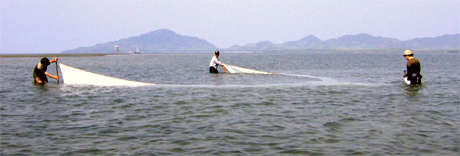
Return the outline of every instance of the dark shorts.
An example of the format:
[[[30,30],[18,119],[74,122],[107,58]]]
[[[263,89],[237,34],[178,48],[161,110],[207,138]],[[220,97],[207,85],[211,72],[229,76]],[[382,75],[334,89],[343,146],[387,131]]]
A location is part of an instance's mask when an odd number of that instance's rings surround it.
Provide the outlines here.
[[[212,73],[219,73],[217,69],[211,66],[210,65],[209,72]]]
[[[422,79],[421,81],[422,76],[420,75],[415,75],[417,76],[410,78],[412,79],[408,79],[411,81],[411,84],[422,84]]]

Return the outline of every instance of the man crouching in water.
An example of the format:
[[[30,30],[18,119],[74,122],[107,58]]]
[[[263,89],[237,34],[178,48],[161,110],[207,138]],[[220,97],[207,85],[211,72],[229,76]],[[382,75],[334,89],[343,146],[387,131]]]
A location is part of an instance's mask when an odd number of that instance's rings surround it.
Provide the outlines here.
[[[421,64],[419,60],[413,57],[414,55],[410,50],[406,50],[403,55],[408,62],[407,63],[407,69],[406,74],[404,77],[411,82],[409,83],[411,84],[421,84],[422,82],[421,68]]]
[[[59,60],[58,59],[56,56],[53,60],[50,61],[45,57],[41,59],[39,63],[35,66],[33,74],[34,82],[37,84],[44,84],[48,82],[47,76],[55,79],[57,80],[60,78],[57,76],[55,76],[48,73],[47,70],[48,65],[49,65]]]
[[[217,69],[217,68],[220,64],[224,70],[226,70],[225,65],[224,67],[223,63],[218,60],[219,55],[219,51],[215,51],[215,56],[211,59],[210,64],[210,68],[209,68],[210,73],[219,73]]]

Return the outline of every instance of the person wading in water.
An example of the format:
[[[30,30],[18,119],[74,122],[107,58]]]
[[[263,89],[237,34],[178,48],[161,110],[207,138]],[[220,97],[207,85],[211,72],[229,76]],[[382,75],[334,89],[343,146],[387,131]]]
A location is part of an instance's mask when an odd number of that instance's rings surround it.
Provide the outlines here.
[[[413,57],[414,55],[410,50],[406,50],[403,55],[408,62],[407,63],[407,69],[405,72],[404,78],[405,78],[410,81],[410,84],[421,84],[422,82],[421,68],[421,64],[419,60]]]
[[[40,60],[40,61],[35,67],[33,73],[34,82],[37,84],[44,84],[48,82],[47,76],[53,78],[57,80],[60,78],[57,76],[52,75],[47,72],[47,68],[50,64],[55,62],[59,60],[58,59],[56,56],[53,60],[49,60],[49,59],[45,57]]]
[[[218,58],[219,56],[219,51],[217,50],[216,49],[215,54],[212,58],[210,62],[210,66],[209,69],[210,73],[219,73],[217,69],[217,68],[220,64],[225,71],[226,71],[226,69],[222,62],[220,62]]]

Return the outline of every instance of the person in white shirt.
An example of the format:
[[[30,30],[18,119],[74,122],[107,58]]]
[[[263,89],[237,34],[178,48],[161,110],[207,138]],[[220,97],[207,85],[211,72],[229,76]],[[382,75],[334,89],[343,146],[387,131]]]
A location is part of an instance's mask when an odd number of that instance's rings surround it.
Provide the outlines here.
[[[218,58],[219,56],[219,52],[217,49],[215,52],[215,57],[214,55],[210,62],[210,67],[209,69],[210,73],[219,73],[217,69],[217,68],[220,64],[225,71],[226,71],[226,69],[222,62],[220,62]]]

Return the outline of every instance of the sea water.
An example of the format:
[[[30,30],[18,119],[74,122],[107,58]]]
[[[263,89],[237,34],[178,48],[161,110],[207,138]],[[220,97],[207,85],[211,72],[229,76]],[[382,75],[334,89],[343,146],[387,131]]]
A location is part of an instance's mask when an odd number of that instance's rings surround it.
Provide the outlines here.
[[[222,62],[256,70],[278,73],[274,75],[227,74],[219,67],[220,74],[209,74],[209,62],[213,54],[155,54],[91,57],[61,57],[58,62],[98,74],[130,80],[158,84],[154,86],[136,87],[121,87],[74,85],[58,84],[52,78],[47,85],[33,85],[32,70],[41,58],[32,57],[16,58],[0,58],[1,69],[0,106],[0,155],[203,155],[417,155],[459,155],[459,113],[460,73],[459,54],[427,52],[414,54],[422,63],[423,85],[405,85],[402,80],[406,62],[401,53],[375,52],[340,52],[260,53],[231,54],[222,52],[219,58]],[[55,64],[48,66],[48,72],[55,75]]]

